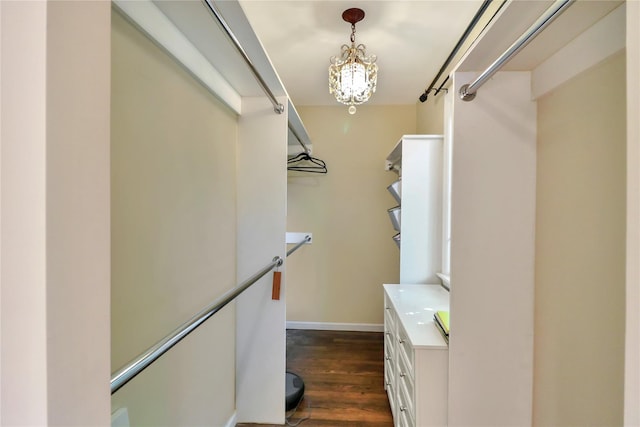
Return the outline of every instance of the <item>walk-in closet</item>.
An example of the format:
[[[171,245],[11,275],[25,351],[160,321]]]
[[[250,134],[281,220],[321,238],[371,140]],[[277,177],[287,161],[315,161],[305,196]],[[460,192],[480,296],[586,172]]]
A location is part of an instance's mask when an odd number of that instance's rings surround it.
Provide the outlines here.
[[[635,0],[291,1],[221,0],[56,1],[0,1],[1,66],[0,129],[0,425],[269,427],[282,425],[390,427],[463,426],[640,425],[640,2]],[[341,81],[367,77],[348,97]],[[348,53],[361,61],[349,69]]]

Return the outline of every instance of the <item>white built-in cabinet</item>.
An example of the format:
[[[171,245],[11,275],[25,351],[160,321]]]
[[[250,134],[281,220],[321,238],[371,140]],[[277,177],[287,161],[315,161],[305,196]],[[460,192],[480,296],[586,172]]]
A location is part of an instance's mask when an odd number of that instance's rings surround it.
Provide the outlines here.
[[[442,271],[442,174],[443,135],[403,135],[386,159],[386,169],[397,173],[400,182],[399,225],[400,269],[400,283],[432,283],[441,283],[435,273]]]
[[[396,427],[443,426],[447,424],[448,372],[448,347],[434,323],[433,316],[437,310],[449,310],[449,296],[447,291],[439,285],[395,285],[384,285],[384,334],[384,370],[385,386]]]
[[[440,280],[436,274],[442,271],[443,239],[442,217],[443,213],[443,151],[444,139],[442,135],[405,135],[398,142],[386,159],[386,169],[398,173],[398,180],[388,187],[400,205],[389,210],[391,222],[399,233],[395,237],[400,249],[400,284],[384,284],[384,364],[385,386],[396,427],[441,426],[447,424],[448,376],[448,346],[434,323],[433,317],[436,310],[449,310],[449,294],[440,284]]]

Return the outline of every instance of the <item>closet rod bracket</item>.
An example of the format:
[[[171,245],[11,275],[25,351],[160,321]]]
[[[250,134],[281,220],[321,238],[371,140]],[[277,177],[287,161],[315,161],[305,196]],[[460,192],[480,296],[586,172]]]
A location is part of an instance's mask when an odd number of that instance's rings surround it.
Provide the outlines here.
[[[280,114],[281,114],[284,112],[285,108],[283,104],[279,103],[275,105],[274,104],[274,109],[275,113]]]

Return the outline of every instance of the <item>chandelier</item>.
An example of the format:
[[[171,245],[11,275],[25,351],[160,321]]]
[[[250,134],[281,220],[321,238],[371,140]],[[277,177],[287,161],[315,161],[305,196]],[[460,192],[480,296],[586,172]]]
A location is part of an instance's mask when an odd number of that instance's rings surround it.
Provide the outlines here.
[[[355,106],[368,101],[376,89],[377,74],[376,55],[367,56],[365,51],[366,47],[362,44],[356,45],[355,38],[355,24],[363,19],[365,15],[364,11],[358,8],[350,8],[343,12],[342,17],[344,21],[351,23],[351,45],[342,44],[340,56],[331,56],[329,70],[329,92],[335,96],[338,102],[349,105],[348,112],[355,115],[356,110]]]

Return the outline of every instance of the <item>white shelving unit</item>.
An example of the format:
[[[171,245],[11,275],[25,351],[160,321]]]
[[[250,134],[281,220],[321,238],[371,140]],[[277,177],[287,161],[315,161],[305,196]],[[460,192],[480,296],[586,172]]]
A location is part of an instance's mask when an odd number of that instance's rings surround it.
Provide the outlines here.
[[[442,179],[443,135],[403,135],[386,159],[386,169],[398,173],[401,180],[400,229],[400,284],[436,284],[441,282],[436,273],[441,271],[442,261]]]

